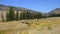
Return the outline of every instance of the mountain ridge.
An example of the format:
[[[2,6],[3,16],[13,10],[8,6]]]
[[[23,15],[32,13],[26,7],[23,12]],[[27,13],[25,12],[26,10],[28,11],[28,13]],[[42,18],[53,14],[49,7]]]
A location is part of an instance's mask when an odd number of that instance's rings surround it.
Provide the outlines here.
[[[20,11],[27,10],[33,13],[41,13],[45,16],[47,16],[47,15],[55,13],[56,14],[60,13],[60,8],[56,8],[47,13],[43,13],[38,11],[36,11],[29,9],[21,7],[18,7],[5,5],[0,4],[0,10],[4,10],[8,11],[9,9],[9,7],[13,7],[13,8],[15,11],[20,10]]]

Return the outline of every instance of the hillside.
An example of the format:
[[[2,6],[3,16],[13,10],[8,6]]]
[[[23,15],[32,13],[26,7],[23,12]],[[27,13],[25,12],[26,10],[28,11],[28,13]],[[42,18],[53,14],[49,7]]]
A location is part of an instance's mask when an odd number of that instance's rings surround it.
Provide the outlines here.
[[[14,12],[21,11],[17,13],[19,13],[19,17],[21,13],[24,12],[24,13],[28,11],[28,12],[32,13],[29,17],[34,17],[35,14],[35,17],[38,17],[36,15],[39,13],[41,13],[41,12],[36,11],[24,8],[11,6],[1,5],[0,6],[0,34],[60,34],[60,17],[54,17],[46,18],[34,19],[30,19],[26,20],[28,19],[24,20],[20,20],[16,21],[17,20],[7,22],[5,21],[6,22],[1,22],[2,18],[1,14],[2,16],[3,14],[3,17],[6,21],[6,12],[7,12],[11,9],[8,7],[13,7]],[[48,16],[50,14],[56,13],[54,14],[56,14],[60,13],[60,8],[57,8],[48,13],[42,13],[43,14],[41,15]],[[16,18],[16,13],[14,15]],[[23,15],[26,16],[26,14]],[[38,15],[40,16],[40,14]],[[32,15],[33,16],[31,16],[31,15]],[[23,16],[23,18],[24,18],[24,17]],[[26,17],[25,16],[25,18],[26,18]]]
[[[55,8],[57,9],[53,9],[53,10],[48,13],[50,14],[54,14],[52,13],[59,14],[60,12],[60,8]]]
[[[11,7],[15,10],[13,11],[18,11],[16,10],[22,11],[27,10],[34,13],[39,13],[39,12],[29,9],[21,7],[9,6],[0,4],[0,12],[1,10],[6,11],[4,10],[8,11],[10,8]]]
[[[14,11],[14,15],[16,18],[17,11],[19,15],[18,15],[20,19],[20,14],[23,13],[28,13],[26,12],[31,13],[31,15],[37,15],[38,13],[42,13],[40,12],[29,9],[20,7],[11,6],[4,5],[0,5],[0,21],[2,21],[2,14],[3,16],[4,21],[8,20],[6,19],[7,13],[9,14],[10,7],[12,7],[13,13]],[[33,16],[31,16],[31,17],[32,17]]]
[[[40,12],[29,9],[21,7],[9,6],[0,4],[0,11],[9,11],[10,9],[10,7],[12,7],[14,11],[26,12],[27,11],[34,14],[42,13]]]
[[[57,14],[59,14],[60,12],[60,8],[56,8],[47,13],[44,13],[36,11],[29,9],[21,7],[17,7],[13,6],[9,6],[0,4],[0,11],[9,11],[10,9],[10,7],[13,7],[14,12],[15,11],[26,12],[26,11],[30,12],[34,14],[42,13],[43,16],[47,16],[54,13]]]

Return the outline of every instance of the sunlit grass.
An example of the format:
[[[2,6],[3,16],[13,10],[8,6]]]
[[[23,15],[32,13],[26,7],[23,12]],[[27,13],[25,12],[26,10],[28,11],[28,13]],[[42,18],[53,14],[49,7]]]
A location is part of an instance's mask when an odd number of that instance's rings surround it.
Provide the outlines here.
[[[47,18],[43,19],[38,19],[30,20],[26,20],[27,23],[30,23],[25,25],[28,25],[26,27],[22,28],[23,24],[24,25],[26,24],[24,23],[21,22],[25,22],[25,20],[19,21],[15,22],[17,21],[7,22],[8,23],[4,22],[6,23],[0,23],[0,26],[3,26],[4,25],[8,27],[13,27],[19,29],[19,27],[23,29],[23,31],[21,30],[19,31],[22,31],[18,33],[23,34],[29,34],[28,28],[29,29],[40,27],[40,30],[44,29],[44,27],[48,27],[49,30],[51,28],[49,27],[54,27],[60,25],[60,18]],[[5,34],[5,32],[4,31],[0,31],[0,34]],[[28,27],[27,28],[27,29],[24,28]],[[41,29],[41,27],[42,27],[42,28]],[[26,30],[24,30],[24,29],[25,29]],[[10,32],[10,31],[9,30],[9,32]]]
[[[33,23],[31,23],[30,27],[34,27],[39,26],[40,27],[49,26],[47,27],[55,26],[60,24],[60,19],[55,19],[51,18],[53,19],[41,19],[36,22],[37,21],[33,21]]]

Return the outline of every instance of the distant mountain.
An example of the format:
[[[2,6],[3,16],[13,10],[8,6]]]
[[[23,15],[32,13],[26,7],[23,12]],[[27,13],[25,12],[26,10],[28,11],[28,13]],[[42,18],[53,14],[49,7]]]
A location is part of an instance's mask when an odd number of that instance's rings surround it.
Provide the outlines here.
[[[0,3],[0,10],[9,10],[9,7],[13,7],[14,10],[23,10],[21,9],[25,10],[25,8],[17,7],[12,6],[2,5]]]
[[[27,12],[28,10],[29,14],[30,12],[32,16],[30,17],[34,16],[38,17],[35,15],[37,15],[42,12],[35,11],[30,9],[19,7],[12,6],[9,6],[0,4],[0,21],[2,21],[2,15],[5,17],[3,17],[6,22],[6,14],[8,10],[9,12],[10,8],[11,7],[12,7],[13,11],[14,9],[15,14],[16,16],[16,12],[15,11],[18,11],[19,9],[19,14],[24,13],[22,12]],[[19,16],[20,18],[20,15]]]
[[[52,13],[56,14],[59,14],[60,12],[60,8],[57,8],[49,12],[49,14],[54,14]]]
[[[51,14],[59,14],[60,12],[60,8],[57,8],[52,10],[48,13],[41,13],[45,16],[47,16]]]
[[[18,10],[22,12],[27,12],[24,10],[28,10],[28,12],[30,12],[34,14],[42,13],[43,16],[47,16],[54,13],[56,14],[60,13],[60,8],[53,9],[53,10],[48,13],[44,13],[36,11],[29,9],[20,7],[10,6],[0,4],[0,11],[3,10],[3,11],[7,11],[11,8],[8,7],[13,7],[13,10],[16,11]]]
[[[18,10],[24,12],[22,11],[27,10],[31,12],[32,13],[42,13],[40,12],[29,9],[20,7],[9,6],[0,4],[0,12],[1,10],[6,11],[10,9],[9,7],[13,7],[13,10],[16,11]]]

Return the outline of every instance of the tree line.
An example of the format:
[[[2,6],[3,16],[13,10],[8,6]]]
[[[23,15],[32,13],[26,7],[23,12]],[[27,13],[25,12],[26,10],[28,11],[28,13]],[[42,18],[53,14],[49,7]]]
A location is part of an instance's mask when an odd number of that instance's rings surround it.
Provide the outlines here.
[[[19,17],[19,11],[18,9],[15,16],[15,13],[12,7],[9,8],[11,9],[7,12],[6,13],[6,21],[12,21],[16,20],[16,21],[20,20],[31,19],[38,19],[43,17],[41,13],[35,14],[36,13],[32,13],[28,10],[25,10],[22,14],[21,12]]]
[[[43,16],[42,13],[39,13],[35,14],[37,13],[32,13],[28,10],[24,10],[24,12],[19,14],[19,10],[16,11],[16,15],[13,9],[13,7],[10,7],[10,9],[7,13],[6,11],[6,21],[12,21],[16,20],[16,21],[20,20],[31,19],[37,19],[50,17],[60,17],[60,13],[58,14],[56,14],[54,13],[47,16]],[[2,21],[4,21],[4,17],[2,13],[1,12],[2,16]]]
[[[48,15],[48,17],[60,17],[60,13],[56,14],[55,13]]]

